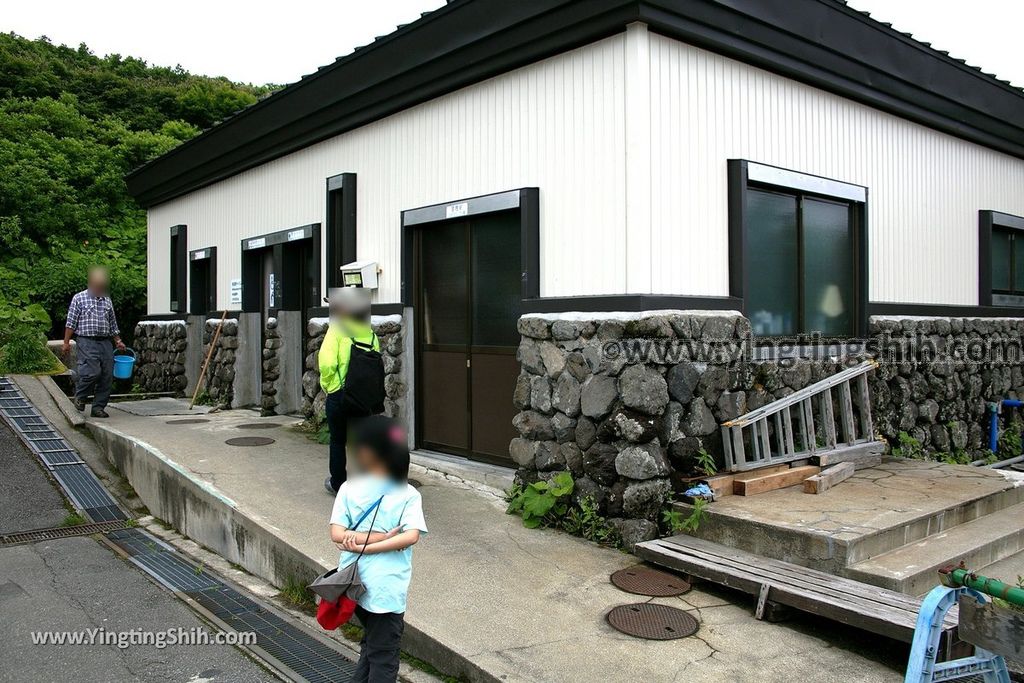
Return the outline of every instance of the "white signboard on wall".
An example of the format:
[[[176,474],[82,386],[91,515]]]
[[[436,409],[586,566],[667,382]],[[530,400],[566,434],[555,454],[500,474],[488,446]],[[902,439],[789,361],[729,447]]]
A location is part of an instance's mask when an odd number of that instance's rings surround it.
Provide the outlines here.
[[[230,280],[230,296],[229,300],[231,305],[240,305],[242,301],[242,282],[240,278]]]

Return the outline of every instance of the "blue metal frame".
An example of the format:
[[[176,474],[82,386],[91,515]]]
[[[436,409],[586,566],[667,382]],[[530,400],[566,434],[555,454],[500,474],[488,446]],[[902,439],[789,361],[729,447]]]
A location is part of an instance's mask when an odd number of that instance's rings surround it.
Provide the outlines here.
[[[944,618],[949,609],[958,603],[960,596],[968,595],[985,604],[987,597],[976,590],[964,587],[952,588],[937,585],[923,600],[917,621],[904,683],[930,683],[940,681],[951,681],[980,677],[986,683],[1011,683],[1004,658],[977,646],[974,656],[938,663],[939,645]]]

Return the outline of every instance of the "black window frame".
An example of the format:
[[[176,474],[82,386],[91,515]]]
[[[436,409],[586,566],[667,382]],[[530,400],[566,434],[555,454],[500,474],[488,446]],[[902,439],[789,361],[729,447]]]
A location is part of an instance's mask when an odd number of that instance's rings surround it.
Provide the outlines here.
[[[169,235],[169,311],[176,313],[185,313],[188,305],[188,265],[189,259],[187,233],[187,226],[182,224],[170,227]]]
[[[343,287],[341,266],[357,260],[357,177],[355,173],[343,173],[326,178],[326,209],[325,216],[326,234],[327,288]]]
[[[993,287],[992,274],[992,236],[995,231],[1008,232],[1011,237],[1011,245],[1017,238],[1024,239],[1024,217],[1014,215],[993,210],[980,210],[979,215],[979,306],[1018,307],[1024,306],[1024,283],[1021,283],[1020,288],[1015,288],[1015,249],[1011,248],[1010,263],[1011,290],[997,290]]]
[[[204,315],[217,310],[217,246],[203,248],[189,251],[189,313],[195,315]],[[192,271],[198,261],[207,261],[210,269],[210,287],[205,301],[201,299],[197,288],[198,284],[192,276]]]
[[[853,326],[849,338],[865,337],[868,329],[868,187],[742,159],[729,159],[728,164],[729,263],[729,295],[740,302],[741,312],[748,317],[750,263],[746,253],[749,227],[747,217],[748,190],[753,189],[798,197],[798,233],[802,236],[802,197],[848,204],[851,212],[851,227],[854,234],[852,247],[853,255],[854,303]],[[814,331],[803,329],[803,283],[800,282],[799,331],[794,335],[785,335],[774,339],[805,338]],[[750,176],[752,166],[769,176],[776,170],[779,181]]]

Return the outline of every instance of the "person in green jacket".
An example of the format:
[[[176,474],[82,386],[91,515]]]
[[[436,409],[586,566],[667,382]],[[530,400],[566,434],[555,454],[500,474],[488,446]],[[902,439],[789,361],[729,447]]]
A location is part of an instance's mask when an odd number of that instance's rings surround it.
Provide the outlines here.
[[[353,340],[379,351],[380,344],[370,325],[370,302],[364,291],[351,288],[343,288],[332,292],[329,302],[330,322],[318,354],[320,385],[326,394],[326,417],[330,433],[329,475],[324,483],[325,489],[334,496],[347,478],[346,444],[351,416],[347,414],[343,401]]]

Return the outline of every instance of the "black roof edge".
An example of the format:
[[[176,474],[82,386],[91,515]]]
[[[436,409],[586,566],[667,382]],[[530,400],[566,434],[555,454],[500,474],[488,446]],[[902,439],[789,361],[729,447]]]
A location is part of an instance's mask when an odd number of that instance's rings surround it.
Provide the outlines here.
[[[612,35],[636,18],[636,0],[531,0],[527,3],[492,0],[457,0],[371,45],[358,50],[325,69],[306,78],[130,173],[126,178],[129,191],[144,207],[163,202],[305,147],[494,76]]]
[[[144,207],[164,202],[303,148],[477,82],[618,33],[633,21],[645,21],[651,30],[794,79],[1019,158],[1024,158],[1024,93],[879,22],[837,0],[793,0],[783,3],[750,0],[532,0],[523,3],[500,0],[456,0],[289,86],[127,175],[128,190]]]

